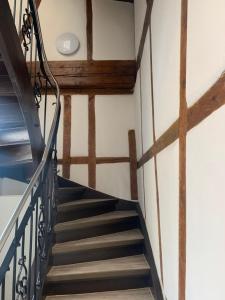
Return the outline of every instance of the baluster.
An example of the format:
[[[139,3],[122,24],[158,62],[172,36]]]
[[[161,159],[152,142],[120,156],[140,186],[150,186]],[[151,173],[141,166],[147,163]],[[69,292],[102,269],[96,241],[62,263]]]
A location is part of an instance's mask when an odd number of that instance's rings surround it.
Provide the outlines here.
[[[29,268],[28,275],[28,299],[31,299],[31,290],[32,276],[33,278],[32,271],[32,258],[33,242],[33,212],[32,212],[30,220],[30,231],[29,248],[29,260],[28,264]],[[31,200],[32,201],[33,199],[33,191],[32,189]]]
[[[47,102],[48,86],[48,82],[46,78],[45,83],[45,92],[44,107],[44,126],[43,131],[44,141],[46,141],[46,122],[47,106]]]
[[[18,33],[20,33],[21,29],[22,19],[22,14],[23,4],[23,0],[20,0],[19,16]]]
[[[17,247],[16,249],[13,260],[13,277],[12,292],[12,300],[15,300],[16,286],[16,280],[17,264]],[[16,235],[18,228],[18,219],[16,220],[15,231],[15,237],[16,239]],[[15,241],[16,243],[18,242],[16,241]]]
[[[31,32],[31,39],[30,54],[30,71],[29,69],[30,73],[30,78],[32,82],[32,77],[33,61],[33,48],[34,38],[33,31],[34,29],[32,25]]]
[[[1,286],[1,299],[4,300],[5,298],[5,277],[4,279]]]
[[[34,272],[34,300],[38,299],[37,298],[37,293],[36,289],[37,285],[37,281],[38,265],[38,210],[39,204],[38,206],[39,200],[37,200],[37,202],[35,206],[35,256],[34,261],[35,259]]]
[[[21,257],[18,262],[19,266],[20,266],[17,278],[16,287],[16,292],[17,296],[16,299],[18,300],[22,298],[23,299],[27,299],[27,289],[28,273],[26,265],[26,258],[24,249],[25,247],[25,230],[24,233],[22,237],[21,253]]]
[[[13,11],[13,17],[15,23],[16,15],[16,10],[17,4],[17,0],[14,0]]]

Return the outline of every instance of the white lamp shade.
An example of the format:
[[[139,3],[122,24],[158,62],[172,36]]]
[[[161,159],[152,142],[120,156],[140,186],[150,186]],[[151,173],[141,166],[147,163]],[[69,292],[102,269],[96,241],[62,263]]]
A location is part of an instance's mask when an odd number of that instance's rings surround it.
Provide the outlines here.
[[[57,38],[56,42],[56,46],[57,50],[60,54],[67,55],[71,55],[75,53],[79,50],[80,43],[77,37],[72,33],[64,33]]]

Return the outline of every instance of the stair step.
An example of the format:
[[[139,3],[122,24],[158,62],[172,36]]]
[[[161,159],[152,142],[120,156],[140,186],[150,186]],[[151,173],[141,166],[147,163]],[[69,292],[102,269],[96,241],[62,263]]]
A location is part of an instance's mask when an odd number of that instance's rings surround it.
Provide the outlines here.
[[[94,250],[103,248],[119,246],[130,245],[140,243],[145,239],[139,229],[133,229],[135,230],[123,231],[125,232],[120,232],[113,234],[104,235],[91,238],[84,239],[62,243],[56,244],[53,246],[52,253],[54,255],[61,254],[65,254],[78,251]]]
[[[32,162],[32,159],[31,146],[26,144],[21,144],[23,145],[12,146],[4,147],[0,147],[0,166],[11,166],[28,163]]]
[[[53,246],[51,259],[52,265],[63,265],[84,262],[102,260],[115,258],[136,255],[143,253],[143,244],[144,238],[141,232],[137,228],[132,230],[124,231],[111,234],[102,235],[90,238],[87,238],[75,241],[66,242],[62,243],[58,243]]]
[[[136,211],[131,210],[129,211],[116,211],[96,216],[87,218],[83,218],[73,221],[66,222],[55,225],[55,231],[56,233],[61,232],[79,229],[84,229],[90,227],[102,225],[112,224],[117,222],[121,220],[127,219],[135,217],[139,217]]]
[[[8,75],[0,75],[0,96],[15,96],[15,93],[10,79]]]
[[[24,127],[24,121],[22,113],[20,107],[18,103],[8,103],[6,104],[1,104],[0,107],[0,127],[3,128],[7,128]]]
[[[64,203],[65,204],[58,205],[58,211],[59,213],[72,211],[91,207],[95,206],[104,205],[115,203],[119,200],[113,199],[82,199],[76,201]]]
[[[81,198],[82,194],[85,192],[86,188],[82,187],[65,187],[61,188],[58,188],[57,191],[57,197],[59,201],[59,203],[64,203],[70,201],[76,200]]]
[[[150,268],[148,264],[144,255],[139,255],[135,256],[132,256],[120,258],[106,260],[81,263],[69,265],[55,266],[51,267],[47,275],[47,283],[56,282],[60,282],[81,280],[102,279],[121,277],[143,276],[145,275],[147,276],[150,272]]]
[[[105,292],[95,293],[84,294],[70,295],[47,296],[46,300],[98,300],[148,300],[154,300],[150,289],[148,288],[144,288],[140,289],[124,290]]]
[[[17,128],[10,128],[2,130],[0,130],[0,146],[21,145],[22,144],[29,144],[29,137],[27,129],[24,127],[19,127]]]

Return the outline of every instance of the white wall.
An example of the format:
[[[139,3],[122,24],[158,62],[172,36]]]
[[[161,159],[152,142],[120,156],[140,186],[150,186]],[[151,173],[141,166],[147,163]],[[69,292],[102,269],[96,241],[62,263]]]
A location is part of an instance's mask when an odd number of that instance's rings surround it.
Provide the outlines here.
[[[43,0],[40,5],[39,12],[42,29],[46,52],[47,56],[49,60],[71,60],[75,59],[80,60],[85,60],[87,56],[86,24],[86,1],[82,0],[68,0],[64,1],[58,0]],[[77,36],[80,41],[80,49],[76,54],[68,56],[63,56],[56,51],[55,42],[58,36],[66,32],[72,32]]]
[[[93,0],[93,58],[97,60],[112,59],[118,60],[127,59],[135,59],[134,42],[134,14],[133,5],[129,4],[130,3],[117,2],[110,0]]]
[[[57,0],[42,0],[39,11],[47,54],[49,60],[87,60],[86,23],[86,1],[82,0],[69,0],[65,1]],[[135,59],[134,40],[134,10],[132,4],[119,2],[112,0],[93,0],[93,58],[97,60],[124,60]],[[113,95],[111,96],[96,96],[95,104],[96,108],[96,154],[98,157],[103,156],[129,156],[128,141],[128,130],[135,128],[135,99],[133,95]],[[128,162],[119,164],[97,165],[96,172],[96,188],[106,193],[123,198],[130,199],[130,172]],[[72,98],[72,113],[71,156],[88,156],[88,95],[74,95]],[[81,47],[77,54],[70,56],[63,56],[58,53],[55,48],[55,41],[57,36],[65,31],[70,31],[76,34],[81,42]],[[71,179],[85,185],[88,185],[88,165],[71,165]],[[62,158],[63,134],[63,111],[62,111],[58,137],[58,158]],[[51,119],[54,109],[52,105],[53,97],[48,104],[48,129],[51,123]],[[42,102],[40,114],[43,120],[43,104]],[[63,96],[62,98],[62,108],[63,106]]]
[[[187,134],[187,273],[186,300],[213,299],[221,300],[225,299],[225,288],[223,282],[225,260],[224,256],[225,242],[224,236],[225,220],[224,187],[225,167],[225,144],[223,140],[225,129],[225,110],[224,106]],[[215,0],[199,1],[189,0],[188,17],[187,74],[187,97],[188,107],[193,104],[213,85],[225,68],[225,42],[224,38],[225,18],[225,3],[221,0]],[[179,77],[181,0],[160,0],[154,2],[152,14],[153,68],[156,132],[156,139],[179,117]],[[179,148],[178,140],[157,155],[160,216],[164,281],[162,285],[166,300],[178,300],[178,223],[179,201]],[[149,33],[147,34],[141,66],[138,76],[135,90],[136,102],[136,128],[138,144],[138,157],[140,158],[144,152],[152,146],[152,128]],[[161,278],[159,240],[157,223],[158,219],[157,210],[156,185],[153,158],[138,170],[138,182],[140,203],[146,220],[159,277]],[[145,1],[135,0],[135,11],[136,55],[138,50],[146,5]]]

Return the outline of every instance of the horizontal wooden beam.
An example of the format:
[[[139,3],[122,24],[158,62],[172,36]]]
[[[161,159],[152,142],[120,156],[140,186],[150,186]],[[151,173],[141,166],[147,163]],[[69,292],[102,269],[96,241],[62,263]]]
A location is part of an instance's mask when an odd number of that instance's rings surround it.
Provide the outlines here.
[[[223,74],[209,90],[198,100],[195,104],[188,108],[187,115],[187,130],[189,131],[200,123],[210,115],[218,109],[225,104],[225,75]],[[154,145],[142,156],[138,163],[138,169],[142,166],[148,161],[153,158],[153,156],[163,150],[179,138],[179,118],[166,130],[166,132],[159,137],[156,141]]]
[[[114,0],[116,1],[125,2],[134,3],[134,0]]]
[[[128,163],[130,162],[130,158],[128,157],[100,157],[96,158],[96,163],[99,164],[107,164],[122,163]]]
[[[96,163],[99,164],[107,164],[124,163],[128,163],[130,162],[130,158],[128,157],[97,157],[96,159]],[[89,159],[88,156],[83,156],[79,157],[72,157],[65,162],[68,164],[77,164],[75,165],[84,164],[88,164]],[[58,164],[62,164],[65,163],[63,159],[58,159]]]
[[[49,64],[50,68],[60,87],[62,94],[88,94],[92,93],[97,94],[129,94],[133,92],[136,79],[136,61],[128,60],[114,60],[98,61],[87,60],[83,61],[50,61]],[[28,70],[30,68],[28,63]]]

